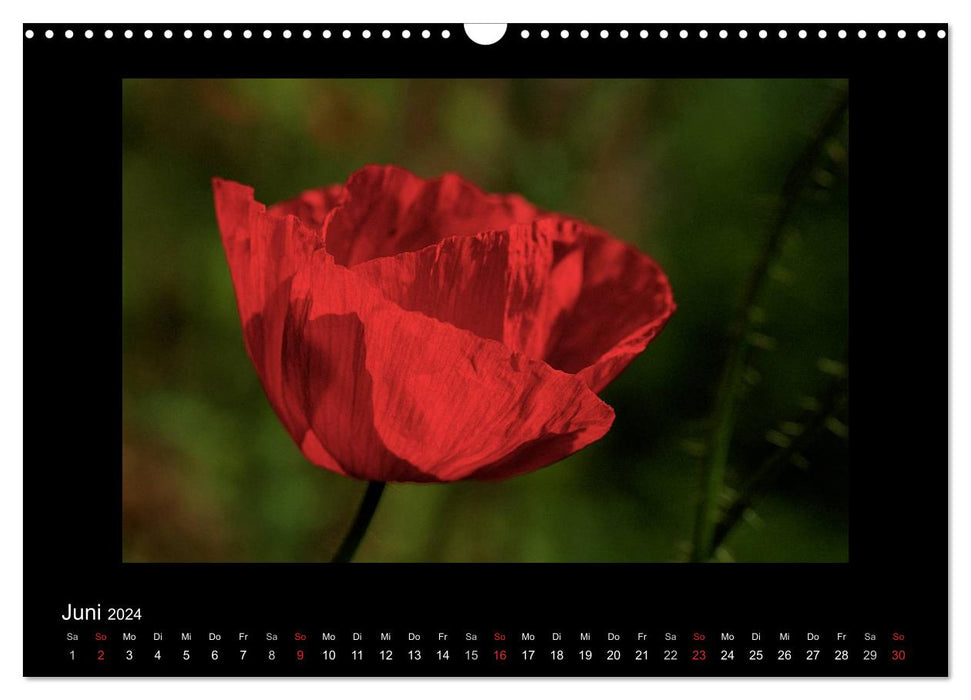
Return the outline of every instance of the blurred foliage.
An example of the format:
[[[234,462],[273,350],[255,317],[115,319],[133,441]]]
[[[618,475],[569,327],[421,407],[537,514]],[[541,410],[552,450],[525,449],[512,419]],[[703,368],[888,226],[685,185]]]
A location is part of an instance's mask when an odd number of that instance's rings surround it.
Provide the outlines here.
[[[123,89],[123,366],[124,556],[126,561],[323,561],[334,552],[357,507],[365,484],[310,466],[287,436],[266,400],[244,350],[231,283],[213,211],[210,180],[215,174],[254,186],[259,200],[269,204],[314,186],[340,181],[366,163],[396,163],[427,177],[455,170],[490,191],[516,191],[543,207],[580,216],[635,244],[657,260],[670,275],[679,309],[663,333],[602,396],[618,413],[614,427],[603,440],[557,465],[503,482],[389,486],[357,557],[358,561],[682,561],[686,557],[700,484],[700,458],[734,309],[761,245],[785,175],[844,82],[829,80],[473,80],[455,81],[127,80]],[[827,157],[802,197],[759,313],[759,336],[732,449],[728,487],[737,486],[777,449],[777,443],[826,385],[828,362],[842,358],[847,343],[847,199],[844,134],[827,145]],[[846,561],[848,549],[848,453],[844,414],[809,445],[728,537],[718,556],[735,561]]]

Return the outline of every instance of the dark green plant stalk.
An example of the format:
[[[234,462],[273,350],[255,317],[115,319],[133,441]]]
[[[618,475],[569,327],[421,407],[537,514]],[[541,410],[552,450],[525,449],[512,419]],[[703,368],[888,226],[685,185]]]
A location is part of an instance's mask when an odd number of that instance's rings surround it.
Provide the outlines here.
[[[357,550],[365,534],[372,519],[386,484],[382,481],[370,481],[365,492],[363,499],[352,524],[331,563],[343,563],[350,562]]]
[[[719,382],[702,471],[702,481],[697,509],[690,557],[692,561],[707,561],[714,551],[714,527],[720,519],[720,504],[743,377],[751,348],[748,338],[751,332],[753,312],[764,288],[771,265],[777,257],[785,238],[788,222],[827,140],[838,132],[842,125],[848,105],[848,93],[843,89],[817,131],[788,172],[780,194],[780,205],[773,217],[761,252],[747,283],[736,318],[730,329],[729,354]]]
[[[817,409],[803,421],[803,431],[785,447],[772,454],[744,483],[739,490],[739,494],[725,511],[724,515],[714,528],[711,549],[712,554],[722,544],[757,497],[766,491],[785,469],[793,456],[813,441],[825,428],[827,422],[844,403],[847,393],[847,379],[845,375],[833,379],[819,400]]]

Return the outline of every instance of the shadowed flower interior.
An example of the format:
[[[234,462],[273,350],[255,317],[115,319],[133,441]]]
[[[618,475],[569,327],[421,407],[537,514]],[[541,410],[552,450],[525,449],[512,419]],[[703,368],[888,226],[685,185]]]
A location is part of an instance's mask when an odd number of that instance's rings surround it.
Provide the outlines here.
[[[345,185],[317,189],[268,208],[255,201],[252,188],[220,179],[213,179],[217,215],[235,289],[247,350],[273,407],[294,441],[313,464],[359,479],[416,482],[506,478],[552,464],[602,437],[613,423],[614,411],[595,395],[644,350],[675,309],[669,282],[660,267],[640,251],[577,219],[540,210],[517,195],[489,195],[452,173],[426,181],[399,167],[369,166],[353,174]]]

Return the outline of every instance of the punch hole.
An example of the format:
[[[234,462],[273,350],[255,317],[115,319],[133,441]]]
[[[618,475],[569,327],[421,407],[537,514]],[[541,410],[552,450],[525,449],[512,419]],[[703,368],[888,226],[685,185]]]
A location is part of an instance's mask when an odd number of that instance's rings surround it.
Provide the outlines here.
[[[474,43],[485,46],[497,43],[505,34],[507,28],[507,24],[470,23],[464,25],[464,30],[466,34]],[[448,38],[447,29],[443,33],[443,38]],[[527,33],[524,38],[529,35]]]

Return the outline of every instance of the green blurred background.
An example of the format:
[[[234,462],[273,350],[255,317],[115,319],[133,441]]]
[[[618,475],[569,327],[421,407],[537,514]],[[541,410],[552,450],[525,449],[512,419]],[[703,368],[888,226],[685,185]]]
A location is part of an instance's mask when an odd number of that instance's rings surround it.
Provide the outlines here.
[[[267,205],[316,186],[339,182],[366,163],[396,163],[427,177],[454,170],[490,191],[516,191],[542,207],[582,217],[637,245],[664,266],[680,307],[662,334],[602,395],[618,414],[613,428],[603,440],[552,467],[499,483],[388,486],[356,561],[670,562],[687,559],[700,483],[701,460],[719,376],[728,351],[729,325],[769,228],[786,174],[845,82],[829,80],[393,80],[126,80],[123,89],[123,525],[125,561],[326,561],[336,549],[357,507],[365,484],[310,466],[277,421],[245,353],[232,287],[213,211],[210,178],[215,175],[250,184]],[[790,221],[781,254],[770,270],[732,448],[725,497],[798,431],[800,416],[826,388],[833,365],[845,352],[847,333],[847,191],[844,132],[829,140]],[[716,560],[824,562],[848,560],[848,452],[844,411],[791,460],[717,551]]]

